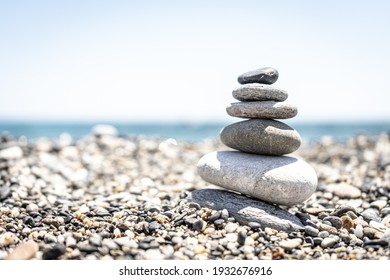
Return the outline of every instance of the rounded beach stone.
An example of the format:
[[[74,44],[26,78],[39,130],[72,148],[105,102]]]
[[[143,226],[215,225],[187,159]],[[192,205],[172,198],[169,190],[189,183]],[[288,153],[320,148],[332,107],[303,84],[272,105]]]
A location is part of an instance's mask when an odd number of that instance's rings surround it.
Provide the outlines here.
[[[223,143],[230,148],[250,153],[269,155],[281,155],[291,153],[297,150],[301,143],[300,134],[292,128],[286,124],[272,119],[251,119],[244,121],[234,123],[223,128],[220,133],[220,138]]]
[[[238,77],[238,81],[240,84],[255,83],[268,84],[272,84],[276,82],[279,76],[279,75],[278,71],[274,68],[270,67],[265,67],[263,68],[262,68],[243,73]]]
[[[302,202],[311,196],[315,190],[317,185],[317,176],[313,168],[307,163],[304,160],[289,156],[283,156],[277,157],[244,153],[236,151],[220,151],[207,154],[200,159],[197,166],[198,174],[206,181],[212,184],[250,196],[268,202],[283,205],[294,205]]]
[[[278,119],[286,119],[295,117],[297,114],[297,108],[290,104],[282,102],[268,101],[254,101],[250,102],[241,102],[231,103],[226,109],[227,113],[231,116],[235,117],[248,118]]]
[[[259,84],[251,83],[253,84],[248,84],[235,88],[232,93],[234,98],[240,101],[283,101],[287,99],[288,95],[287,91],[280,89],[280,88],[268,85]]]

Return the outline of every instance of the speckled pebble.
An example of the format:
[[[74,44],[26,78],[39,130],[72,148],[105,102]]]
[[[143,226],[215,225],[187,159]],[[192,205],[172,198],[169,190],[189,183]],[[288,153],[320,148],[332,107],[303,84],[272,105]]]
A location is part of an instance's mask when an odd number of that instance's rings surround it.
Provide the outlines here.
[[[321,243],[321,247],[326,248],[332,248],[337,242],[334,238],[328,237],[326,237],[326,239],[325,237]]]
[[[278,244],[284,249],[289,250],[296,248],[302,244],[302,240],[299,238],[293,238],[295,239],[290,239],[282,241]]]

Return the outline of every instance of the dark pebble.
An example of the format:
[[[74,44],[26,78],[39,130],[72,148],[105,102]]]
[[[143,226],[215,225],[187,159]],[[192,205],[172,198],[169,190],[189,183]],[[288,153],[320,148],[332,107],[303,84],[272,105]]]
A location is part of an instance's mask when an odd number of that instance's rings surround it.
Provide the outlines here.
[[[383,217],[389,215],[390,213],[390,207],[386,207],[381,210],[381,214]]]
[[[214,225],[217,227],[222,227],[222,226],[225,222],[226,221],[222,219],[218,219],[214,221]]]
[[[166,211],[162,213],[164,214],[164,215],[171,219],[173,216],[173,212],[171,211]]]
[[[183,212],[183,213],[173,218],[173,222],[176,222],[182,220],[187,214],[187,212]]]
[[[240,245],[244,245],[245,243],[245,239],[246,241],[247,235],[242,231],[240,232],[239,232],[238,236],[237,241]]]
[[[327,217],[323,220],[324,222],[327,221],[331,223],[330,225],[336,228],[336,229],[340,229],[342,227],[343,223],[341,219],[339,217],[335,216],[329,216]]]
[[[249,222],[248,225],[251,229],[257,229],[261,228],[261,224],[257,222]]]
[[[129,229],[129,226],[124,223],[119,223],[117,226],[117,228],[124,232],[125,231]]]
[[[151,213],[155,212],[159,213],[160,211],[160,209],[156,207],[152,207],[148,209],[147,212],[151,212]]]
[[[200,232],[203,228],[204,223],[203,220],[198,219],[192,226],[192,229],[197,231]]]
[[[278,71],[274,68],[270,67],[266,67],[262,68],[247,72],[242,74],[238,77],[238,81],[240,84],[255,83],[268,84],[272,84],[276,82],[279,76],[279,75]]]
[[[212,253],[211,254],[216,257],[218,257],[222,255],[222,252],[218,251],[212,251]]]
[[[216,234],[214,234],[210,236],[212,239],[221,239],[222,237],[223,236]]]
[[[189,208],[193,208],[197,210],[201,209],[201,208],[199,204],[194,202],[190,202],[188,205]]]
[[[314,245],[320,245],[322,243],[323,239],[320,237],[316,237],[314,238],[313,239]]]
[[[389,246],[389,242],[387,240],[381,239],[377,239],[375,240],[371,240],[364,242],[364,247],[387,247]]]
[[[83,252],[87,253],[91,253],[98,252],[99,250],[99,248],[95,246],[91,245],[87,244],[89,245],[82,245],[78,246],[78,249]]]
[[[186,198],[187,197],[189,193],[187,192],[184,192],[180,193],[179,197],[182,199]]]
[[[379,216],[379,214],[377,210],[372,208],[367,208],[369,209],[364,210],[361,214],[366,221],[369,222],[372,220],[377,222],[381,222],[381,220]]]
[[[220,218],[221,214],[220,212],[216,212],[216,213],[210,216],[209,216],[208,220],[213,223]]]
[[[322,220],[329,216],[329,214],[325,212],[321,212],[318,214],[318,218]]]
[[[314,228],[318,229],[318,228],[317,224],[310,220],[307,220],[306,223],[307,226],[310,226]]]
[[[27,216],[23,219],[23,223],[26,225],[33,225],[34,223],[34,221],[32,217],[28,216]]]
[[[351,211],[357,214],[357,212],[355,208],[351,206],[347,205],[342,205],[334,210],[334,211],[330,213],[330,216],[336,216],[340,217],[342,216],[349,211]]]
[[[314,245],[314,242],[312,237],[308,236],[309,237],[305,237],[305,242],[310,244],[313,245]]]
[[[36,212],[30,212],[29,215],[34,218],[37,217],[41,217],[42,215],[40,213]]]
[[[198,221],[198,219],[194,217],[186,217],[184,220],[187,225],[191,227],[193,226],[196,221]]]
[[[65,248],[63,245],[57,244],[51,248],[47,250],[43,253],[42,258],[45,260],[55,260],[59,258],[59,257],[65,253]]]
[[[303,225],[307,225],[307,222],[310,221],[311,223],[311,218],[309,214],[305,213],[298,212],[294,215],[302,222]]]

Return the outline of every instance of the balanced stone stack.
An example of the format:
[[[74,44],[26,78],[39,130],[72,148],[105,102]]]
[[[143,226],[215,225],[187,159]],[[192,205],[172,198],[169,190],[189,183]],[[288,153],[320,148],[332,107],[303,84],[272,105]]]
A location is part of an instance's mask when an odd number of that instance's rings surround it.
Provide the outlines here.
[[[238,77],[238,82],[242,85],[233,91],[233,97],[239,101],[231,104],[227,108],[227,113],[234,117],[249,119],[234,123],[223,128],[220,133],[220,138],[223,144],[237,151],[224,151],[212,152],[202,157],[198,164],[198,173],[206,182],[267,202],[280,205],[292,205],[301,203],[310,197],[317,187],[317,176],[313,168],[302,159],[292,156],[284,156],[297,150],[302,142],[298,132],[283,122],[275,120],[293,118],[297,113],[297,108],[284,102],[289,94],[284,90],[271,85],[277,81],[279,75],[276,69],[267,67],[245,73]]]

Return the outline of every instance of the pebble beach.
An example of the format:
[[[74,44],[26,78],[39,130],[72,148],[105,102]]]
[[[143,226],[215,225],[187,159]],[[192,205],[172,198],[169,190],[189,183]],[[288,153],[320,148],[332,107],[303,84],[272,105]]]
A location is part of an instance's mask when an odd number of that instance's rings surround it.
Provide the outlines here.
[[[277,217],[270,223],[239,219],[240,215],[235,209],[215,209],[203,206],[192,198],[192,192],[211,188],[220,189],[202,180],[197,173],[197,162],[203,155],[215,150],[230,150],[217,140],[206,140],[194,143],[140,136],[124,136],[111,133],[92,133],[74,141],[70,135],[65,135],[53,140],[41,138],[34,141],[2,134],[0,144],[0,259],[89,259],[134,259],[145,260],[168,259],[175,260],[240,259],[300,259],[343,260],[366,259],[390,259],[390,137],[387,133],[375,136],[358,135],[343,142],[337,142],[328,137],[302,145],[294,154],[312,165],[318,176],[317,190],[303,203],[293,206],[274,206],[291,214],[299,223],[297,227],[287,231],[280,229]],[[243,203],[252,199],[239,195]]]

